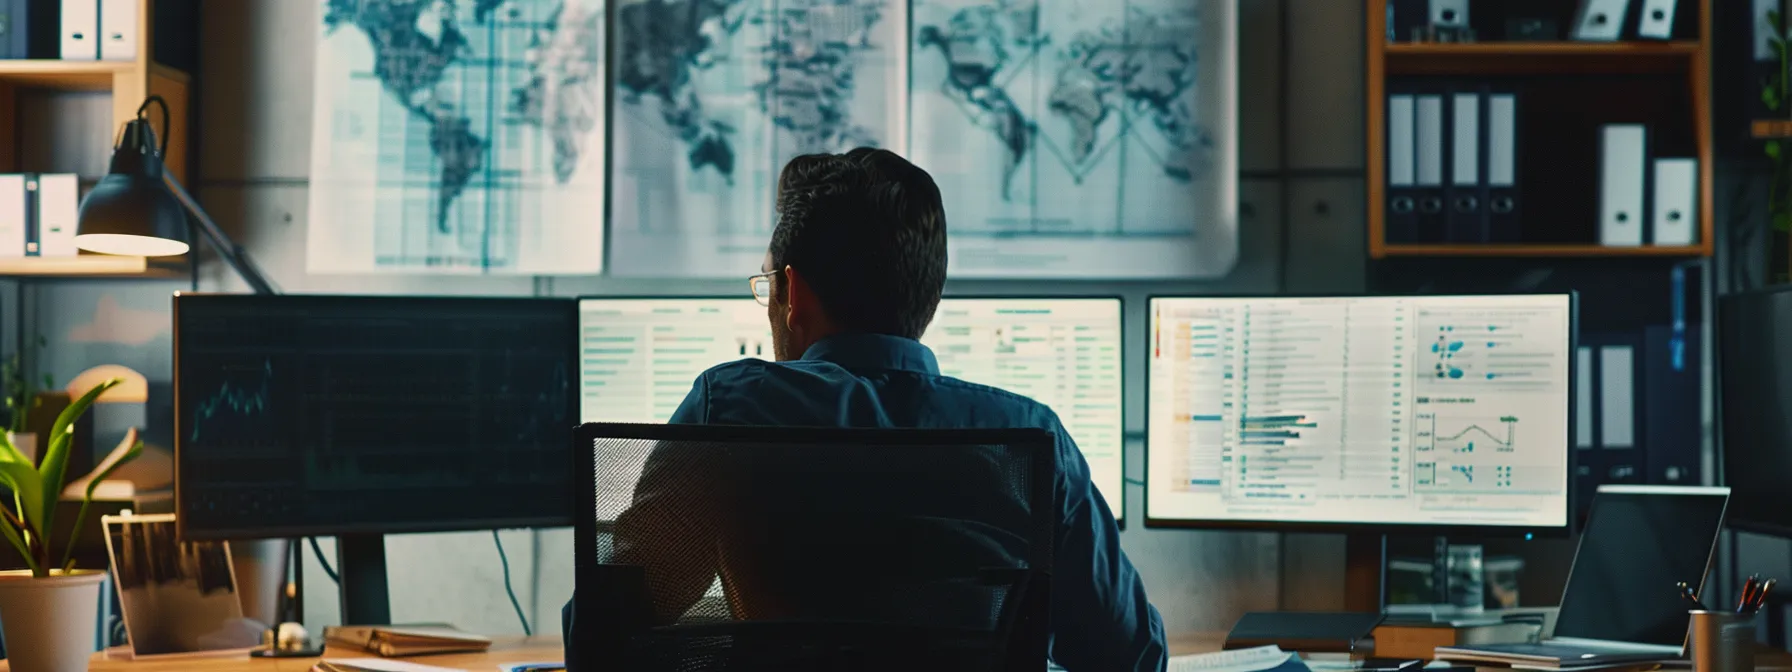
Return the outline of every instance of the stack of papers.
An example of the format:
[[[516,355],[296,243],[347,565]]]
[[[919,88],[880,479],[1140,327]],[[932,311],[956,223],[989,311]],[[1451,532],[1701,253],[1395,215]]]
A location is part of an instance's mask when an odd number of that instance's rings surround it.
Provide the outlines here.
[[[1285,672],[1301,672],[1309,669],[1298,656],[1273,646],[1267,646],[1211,653],[1170,657],[1168,667],[1169,672],[1263,672],[1269,670],[1281,670]]]
[[[337,626],[324,629],[327,644],[356,648],[387,657],[466,652],[480,652],[488,650],[492,643],[488,637],[464,632],[443,624],[423,625],[361,626]]]
[[[361,658],[359,659],[326,659],[317,663],[311,668],[311,672],[468,672],[462,669],[448,668],[375,658]]]

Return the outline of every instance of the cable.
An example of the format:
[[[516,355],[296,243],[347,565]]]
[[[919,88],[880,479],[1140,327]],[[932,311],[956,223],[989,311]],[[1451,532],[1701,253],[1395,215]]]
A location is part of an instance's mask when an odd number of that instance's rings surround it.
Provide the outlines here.
[[[1128,477],[1123,479],[1124,483],[1137,485],[1143,487],[1147,484],[1142,480]]]
[[[339,576],[327,560],[316,538],[314,537],[308,537],[309,543],[317,561],[330,580],[340,586],[340,580]]]
[[[522,626],[525,636],[533,636],[531,627],[512,586],[510,570],[507,555],[504,549],[502,541],[498,531],[494,529],[492,535],[501,561],[504,580],[505,589]]]

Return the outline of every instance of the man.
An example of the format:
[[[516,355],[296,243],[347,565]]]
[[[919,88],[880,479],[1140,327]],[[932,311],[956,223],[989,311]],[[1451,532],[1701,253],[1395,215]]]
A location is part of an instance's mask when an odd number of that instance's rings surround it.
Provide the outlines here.
[[[1056,434],[1059,468],[1056,485],[1060,502],[1052,585],[1052,659],[1069,670],[1161,670],[1167,663],[1161,618],[1147,601],[1141,580],[1120,547],[1117,526],[1107,504],[1091,483],[1088,465],[1054,413],[1041,404],[1015,394],[942,376],[933,353],[919,342],[940,301],[947,267],[946,224],[938,188],[926,172],[887,150],[858,149],[843,155],[807,155],[791,161],[781,174],[777,204],[779,217],[762,272],[751,279],[754,295],[768,309],[777,361],[743,360],[706,370],[671,419],[672,423],[754,425],[933,428],[1044,428]],[[635,551],[649,567],[649,583],[661,606],[660,621],[674,620],[701,597],[716,576],[714,562],[686,548]],[[654,507],[654,498],[674,496],[670,483],[655,476],[651,458],[630,509],[617,520],[619,545],[628,528],[678,524],[675,506]]]

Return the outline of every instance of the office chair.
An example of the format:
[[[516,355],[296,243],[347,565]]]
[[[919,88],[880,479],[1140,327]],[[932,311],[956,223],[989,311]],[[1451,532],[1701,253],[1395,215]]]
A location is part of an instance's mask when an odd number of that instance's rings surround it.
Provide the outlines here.
[[[575,462],[590,478],[577,494],[574,618],[568,628],[567,659],[571,669],[718,671],[745,670],[1044,670],[1049,638],[1049,587],[1055,526],[1055,451],[1052,436],[1043,430],[822,429],[725,426],[588,424],[575,431]],[[707,590],[719,580],[720,596]]]

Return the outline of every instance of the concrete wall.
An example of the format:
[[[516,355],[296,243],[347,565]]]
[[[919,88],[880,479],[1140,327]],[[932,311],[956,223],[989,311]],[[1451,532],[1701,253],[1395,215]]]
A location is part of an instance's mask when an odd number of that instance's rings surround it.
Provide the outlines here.
[[[1364,267],[1363,3],[1329,0],[1240,0],[1241,252],[1237,270],[1219,282],[1113,283],[952,282],[949,291],[999,294],[1088,292],[1126,296],[1129,332],[1144,333],[1144,297],[1155,292],[1264,293],[1362,289]],[[202,33],[205,63],[199,74],[198,174],[189,184],[212,215],[238,238],[285,291],[320,293],[561,295],[736,292],[738,281],[651,282],[596,278],[318,277],[305,275],[304,237],[316,3],[299,0],[205,0]],[[1136,484],[1126,492],[1129,527],[1122,538],[1170,632],[1226,628],[1245,610],[1342,608],[1342,538],[1337,536],[1147,530],[1142,527],[1143,492]],[[39,367],[61,380],[100,362],[128,364],[162,382],[170,378],[169,295],[189,282],[88,281],[34,284],[3,293],[2,308],[23,299],[25,314],[53,344]],[[503,589],[497,553],[489,533],[392,536],[388,541],[392,578],[393,618],[441,620],[491,634],[521,632]],[[538,631],[558,631],[558,607],[571,592],[571,535],[566,529],[503,533],[517,594]],[[59,165],[92,177],[104,172],[105,120],[110,105],[104,96],[62,94],[32,98],[44,131],[31,134],[57,140],[40,151],[39,165]],[[1130,480],[1142,475],[1144,351],[1126,353]],[[313,627],[337,622],[335,592],[315,562],[306,560],[306,620]],[[107,409],[98,444],[147,419],[142,409]],[[224,291],[245,289],[221,265],[208,262],[199,272],[199,288]]]

